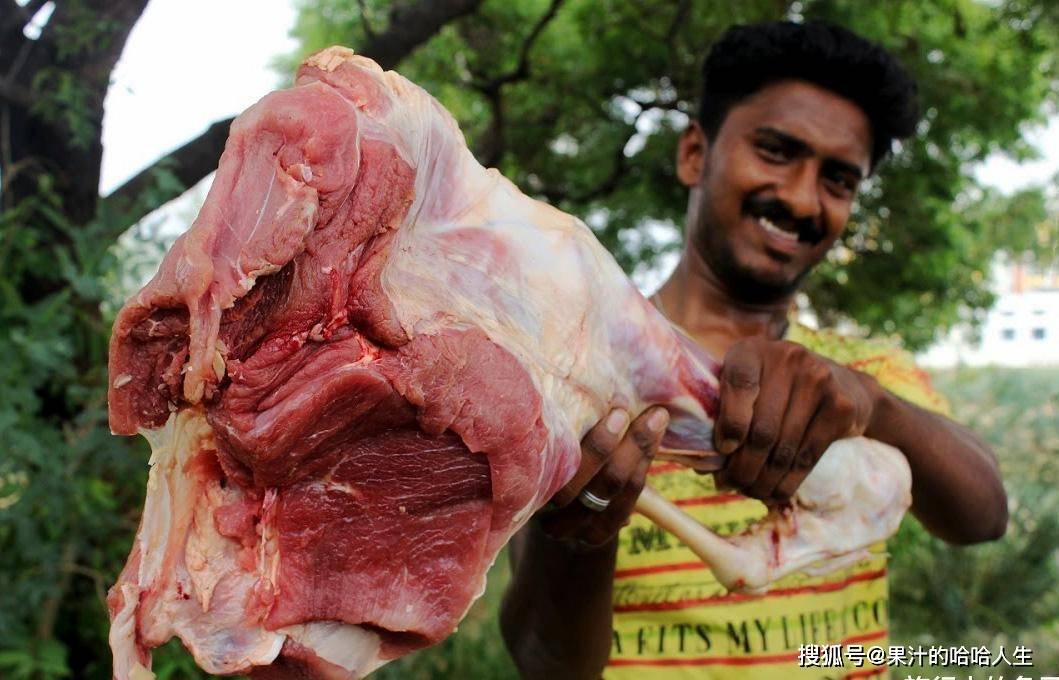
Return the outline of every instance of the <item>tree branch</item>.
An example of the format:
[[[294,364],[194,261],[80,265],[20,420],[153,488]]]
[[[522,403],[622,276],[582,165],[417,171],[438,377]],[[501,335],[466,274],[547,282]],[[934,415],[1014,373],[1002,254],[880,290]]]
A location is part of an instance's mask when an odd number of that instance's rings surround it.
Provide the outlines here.
[[[600,182],[593,187],[579,193],[573,193],[566,187],[546,187],[539,192],[549,203],[555,204],[561,201],[567,201],[577,204],[583,204],[611,193],[616,189],[618,184],[628,169],[628,158],[624,152],[625,148],[637,133],[635,121],[627,126],[632,132],[616,147],[610,171]],[[637,122],[643,111],[636,118]]]
[[[671,51],[673,50],[673,43],[681,26],[683,25],[690,10],[690,0],[680,0],[672,21],[666,32],[665,40]]]
[[[145,8],[147,0],[82,0],[78,2],[58,3],[38,40],[25,39],[19,27],[16,39],[0,53],[1,92],[5,103],[5,134],[10,133],[10,145],[0,163],[19,164],[32,158],[32,166],[54,174],[62,199],[62,211],[74,224],[84,224],[95,214],[98,198],[98,183],[102,148],[100,137],[103,115],[103,104],[113,70],[132,28]],[[36,192],[35,173],[24,173],[6,186],[5,203]],[[50,88],[52,79],[66,79],[73,84],[74,94],[66,99],[56,98]],[[71,44],[71,36],[87,36],[82,41]],[[42,86],[37,78],[42,76],[49,80]]]
[[[32,91],[17,84],[18,83],[0,81],[0,98],[14,104],[28,109],[35,103],[36,99]]]
[[[26,26],[48,0],[32,0],[23,7],[13,0],[5,0],[2,18],[0,22],[0,34],[6,35],[11,31],[18,29],[20,33],[22,29]]]
[[[82,0],[84,5],[93,9],[99,23],[112,26],[105,36],[101,36],[100,46],[89,54],[71,55],[69,67],[83,79],[89,81],[90,86],[97,95],[101,112],[103,100],[109,88],[111,76],[115,66],[122,53],[131,30],[146,8],[147,0]],[[67,20],[66,5],[59,2],[46,28],[49,35],[62,24],[85,19],[76,15]]]
[[[216,168],[227,138],[228,129],[233,119],[229,118],[215,123],[205,132],[157,161],[107,196],[103,201],[103,207],[129,210],[127,216],[115,228],[115,236],[156,208],[180,195],[173,191],[156,193],[149,204],[141,199],[144,190],[153,185],[156,174],[162,168],[172,171],[185,187],[192,186]],[[373,59],[385,69],[391,69],[410,53],[434,36],[448,23],[477,9],[483,0],[419,0],[402,3],[391,9],[388,28],[368,40],[357,52]]]
[[[630,9],[636,12],[638,24],[638,31],[644,36],[654,42],[662,44],[666,43],[666,36],[662,33],[654,29],[652,22],[657,8],[653,6],[649,9],[643,6],[643,3],[637,0],[632,0],[629,4]]]
[[[608,174],[599,184],[581,193],[571,194],[567,188],[553,187],[547,187],[539,192],[549,203],[555,204],[561,201],[568,201],[578,204],[583,204],[613,192],[628,169],[628,160],[624,152],[625,147],[628,143],[628,138],[617,147],[612,164],[611,170]]]
[[[195,139],[160,158],[101,200],[101,209],[122,216],[122,220],[114,226],[108,236],[116,238],[129,226],[170,200],[177,198],[183,190],[192,186],[217,168],[219,158],[224,148],[233,119],[229,118],[215,123]],[[182,188],[168,191],[158,191],[148,199],[148,191],[155,186],[158,173],[164,170],[170,172],[178,179]]]
[[[361,14],[361,24],[368,40],[374,40],[376,36],[375,32],[372,27],[367,15],[367,9],[365,0],[356,0]]]
[[[458,18],[474,12],[480,5],[482,0],[409,0],[394,6],[390,13],[387,29],[361,46],[358,52],[372,58],[384,69],[391,69],[414,50],[434,36],[446,24]]]
[[[483,92],[495,90],[506,84],[528,78],[530,74],[529,69],[529,54],[534,44],[544,29],[557,13],[564,0],[552,0],[548,8],[535,24],[521,46],[517,66],[513,71],[496,77],[486,82],[476,84],[475,87]]]
[[[31,17],[21,20],[25,8],[19,6],[11,0],[5,0],[16,8],[7,10],[11,13],[4,15],[0,32],[0,44],[4,45],[4,49],[0,53],[0,76],[5,86],[15,85],[15,79],[37,41],[31,40],[24,35],[23,28]]]
[[[530,76],[529,54],[534,44],[549,22],[553,19],[564,0],[552,0],[546,11],[538,20],[527,35],[520,48],[517,66],[511,71],[488,80],[478,80],[471,85],[486,97],[490,105],[491,117],[489,126],[479,141],[475,153],[476,158],[486,167],[498,165],[506,148],[504,129],[506,124],[502,87],[507,84],[526,79]]]
[[[506,147],[504,135],[504,129],[506,124],[502,91],[499,87],[483,93],[490,105],[490,122],[488,127],[479,139],[474,152],[476,158],[484,167],[494,167],[499,164],[500,159]]]

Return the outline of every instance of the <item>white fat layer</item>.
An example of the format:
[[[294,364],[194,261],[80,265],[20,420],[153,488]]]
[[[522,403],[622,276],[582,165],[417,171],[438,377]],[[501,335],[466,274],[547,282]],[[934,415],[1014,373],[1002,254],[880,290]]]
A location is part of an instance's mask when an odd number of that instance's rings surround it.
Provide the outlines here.
[[[200,409],[188,409],[172,414],[162,428],[140,431],[152,445],[151,466],[144,512],[136,540],[140,567],[119,584],[124,602],[112,625],[110,641],[114,656],[114,678],[122,680],[144,677],[137,669],[140,647],[158,646],[173,636],[179,636],[202,669],[215,674],[231,674],[273,662],[287,637],[264,628],[246,613],[246,595],[258,587],[271,587],[260,574],[240,567],[238,542],[219,534],[212,520],[214,508],[242,500],[242,492],[235,484],[222,488],[217,480],[195,473],[200,468],[192,462],[201,451],[214,449],[212,431]]]
[[[276,631],[286,634],[292,641],[312,650],[321,659],[349,671],[352,677],[364,677],[387,662],[380,658],[381,640],[377,634],[358,626],[335,621],[316,621],[309,623],[281,628]]]
[[[138,589],[135,584],[124,583],[119,585],[123,600],[122,608],[113,616],[109,633],[109,643],[111,647],[113,659],[113,676],[118,680],[137,680],[144,677],[141,672],[145,670],[139,660],[138,648],[136,642],[136,613],[138,598]]]

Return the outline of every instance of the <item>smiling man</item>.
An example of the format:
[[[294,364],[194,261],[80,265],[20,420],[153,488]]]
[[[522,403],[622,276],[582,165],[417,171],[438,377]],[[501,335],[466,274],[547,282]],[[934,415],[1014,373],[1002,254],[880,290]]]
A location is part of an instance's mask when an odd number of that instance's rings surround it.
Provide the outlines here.
[[[885,344],[814,332],[791,321],[794,294],[846,228],[860,184],[889,153],[893,141],[913,134],[918,117],[914,83],[892,55],[843,28],[822,24],[771,23],[730,29],[705,60],[701,112],[680,138],[676,175],[689,190],[685,248],[676,270],[652,299],[660,311],[716,357],[723,357],[714,447],[728,457],[724,469],[711,476],[651,461],[668,418],[660,407],[636,415],[614,410],[584,438],[582,468],[560,496],[579,500],[537,515],[511,544],[513,577],[501,613],[503,636],[525,678],[829,677],[882,675],[886,669],[856,653],[887,644],[886,556],[882,544],[867,558],[824,577],[797,573],[780,581],[764,596],[729,595],[683,545],[631,512],[645,480],[719,533],[737,532],[792,496],[829,444],[841,438],[863,435],[894,445],[905,454],[913,474],[913,513],[929,531],[950,542],[964,544],[999,538],[1007,525],[1006,495],[992,453],[973,432],[941,415],[945,405],[907,355]],[[807,664],[798,656],[803,645],[845,645],[842,658]]]

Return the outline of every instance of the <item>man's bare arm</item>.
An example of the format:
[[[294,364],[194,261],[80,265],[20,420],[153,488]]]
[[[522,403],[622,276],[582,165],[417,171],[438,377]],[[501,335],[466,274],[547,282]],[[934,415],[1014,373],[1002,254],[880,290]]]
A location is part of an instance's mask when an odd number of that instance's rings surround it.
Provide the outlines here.
[[[510,543],[512,579],[501,606],[500,625],[505,642],[523,678],[574,679],[595,679],[600,677],[610,653],[612,618],[611,596],[617,547],[616,537],[604,546],[578,551],[546,535],[536,521],[530,521]]]
[[[872,419],[865,431],[865,436],[890,444],[904,453],[911,468],[913,480],[913,514],[933,534],[953,544],[968,544],[998,539],[1005,533],[1008,519],[1007,498],[995,457],[989,447],[972,430],[949,419],[911,404],[876,385],[872,388],[875,405]]]

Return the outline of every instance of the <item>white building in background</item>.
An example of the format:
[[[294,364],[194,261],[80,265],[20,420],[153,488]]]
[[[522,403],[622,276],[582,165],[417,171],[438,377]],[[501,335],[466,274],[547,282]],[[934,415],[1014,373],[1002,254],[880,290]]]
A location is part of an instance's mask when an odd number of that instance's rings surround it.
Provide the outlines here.
[[[924,366],[949,367],[960,364],[973,365],[1031,366],[1059,365],[1059,267],[1054,266],[1044,270],[1020,263],[1000,263],[994,269],[996,304],[988,313],[976,339],[967,328],[957,328],[917,358]]]

